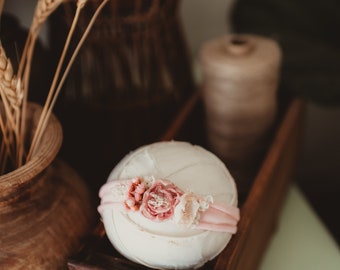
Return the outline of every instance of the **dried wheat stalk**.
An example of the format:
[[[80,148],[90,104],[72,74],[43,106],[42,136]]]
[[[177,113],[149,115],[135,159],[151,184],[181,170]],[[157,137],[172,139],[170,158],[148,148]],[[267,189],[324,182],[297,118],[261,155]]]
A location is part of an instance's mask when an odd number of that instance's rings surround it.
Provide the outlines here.
[[[0,84],[5,95],[4,96],[6,101],[8,101],[9,107],[16,111],[17,110],[19,110],[22,101],[23,95],[22,90],[17,86],[19,85],[17,77],[14,75],[13,68],[11,62],[9,58],[7,58],[4,48],[1,45],[0,50]]]
[[[19,67],[18,73],[18,77],[21,77],[24,68],[30,68],[30,63],[27,57],[32,55],[34,48],[36,40],[39,34],[42,27],[50,15],[57,9],[59,5],[63,3],[66,0],[38,0],[33,18],[26,41]]]
[[[61,4],[67,0],[38,0],[34,15],[20,60],[17,75],[13,75],[13,68],[2,47],[0,49],[0,90],[5,118],[0,114],[0,129],[3,140],[0,149],[0,157],[2,161],[8,157],[15,161],[17,167],[30,160],[35,150],[39,145],[42,136],[46,127],[48,120],[60,91],[73,62],[100,12],[109,0],[103,0],[97,8],[90,21],[76,48],[72,54],[60,79],[60,76],[62,67],[65,61],[66,54],[81,11],[88,0],[78,0],[76,12],[61,56],[45,103],[25,161],[23,161],[24,157],[24,147],[26,110],[31,66],[36,41],[39,35],[41,28],[48,18],[57,8]]]
[[[79,0],[77,6],[76,13],[73,20],[60,60],[50,89],[49,94],[45,103],[42,114],[38,124],[37,131],[34,136],[32,142],[31,147],[29,151],[27,159],[30,159],[40,141],[47,124],[49,118],[58,96],[68,73],[81,47],[89,33],[94,23],[100,12],[104,7],[109,0],[103,0],[99,6],[98,6],[82,36],[68,63],[64,72],[57,86],[56,84],[60,74],[60,70],[64,60],[65,55],[67,51],[69,43],[73,34],[75,26],[79,18],[80,11],[84,6],[87,0]]]
[[[20,107],[22,102],[23,96],[22,90],[20,87],[20,82],[14,74],[12,65],[10,59],[6,55],[5,51],[0,44],[0,94],[1,96],[3,109],[5,113],[6,118],[5,120],[1,114],[0,117],[0,123],[3,140],[2,140],[0,156],[2,161],[10,158],[11,162],[16,166],[21,166],[20,154],[14,149],[18,149],[18,145],[20,144],[19,137],[20,132],[19,128],[20,118]],[[6,162],[2,162],[2,167],[1,171],[3,171]]]
[[[18,75],[19,78],[22,78],[22,85],[24,93],[24,97],[22,105],[21,116],[22,119],[26,119],[26,111],[28,91],[30,75],[31,63],[32,62],[35,45],[41,29],[44,24],[48,18],[58,7],[65,0],[38,0],[33,18],[26,41],[22,56],[19,64]],[[21,121],[21,141],[24,141],[25,135],[25,121]],[[22,143],[18,152],[23,153],[23,149],[24,145]]]

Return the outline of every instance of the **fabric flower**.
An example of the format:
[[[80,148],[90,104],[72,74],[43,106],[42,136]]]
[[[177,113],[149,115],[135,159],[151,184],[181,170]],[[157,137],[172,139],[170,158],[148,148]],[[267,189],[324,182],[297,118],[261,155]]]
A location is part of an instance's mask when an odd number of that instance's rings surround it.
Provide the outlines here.
[[[125,201],[124,200],[124,204],[127,209],[136,211],[139,210],[140,206],[142,202],[144,191],[145,193],[146,188],[145,184],[142,182],[140,178],[136,178],[131,182],[129,188],[128,187],[127,197]]]
[[[180,202],[176,208],[175,209],[174,215],[174,219],[177,224],[181,224],[185,225],[189,227],[198,223],[200,218],[200,212],[202,212],[206,211],[209,207],[213,200],[212,196],[200,197],[199,197],[192,193],[186,193],[181,197]]]
[[[172,183],[168,181],[162,180],[157,180],[144,194],[142,204],[140,208],[143,215],[147,218],[158,221],[162,221],[172,217],[173,213],[174,213],[174,209],[179,202],[180,198],[183,194],[182,190],[180,190],[177,186]]]

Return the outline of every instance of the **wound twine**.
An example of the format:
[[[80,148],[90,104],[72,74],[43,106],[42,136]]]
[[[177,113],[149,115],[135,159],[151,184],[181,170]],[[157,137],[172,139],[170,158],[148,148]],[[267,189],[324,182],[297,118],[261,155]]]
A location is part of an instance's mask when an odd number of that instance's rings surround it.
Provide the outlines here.
[[[240,173],[240,179],[242,173],[252,166],[264,149],[269,131],[275,119],[277,111],[277,92],[281,62],[281,51],[276,41],[261,36],[246,34],[230,34],[206,42],[201,48],[199,54],[199,61],[202,72],[202,97],[204,102],[207,140],[212,151],[223,160],[234,173]],[[249,179],[241,180],[247,183],[240,183],[239,187],[245,189],[249,188]]]

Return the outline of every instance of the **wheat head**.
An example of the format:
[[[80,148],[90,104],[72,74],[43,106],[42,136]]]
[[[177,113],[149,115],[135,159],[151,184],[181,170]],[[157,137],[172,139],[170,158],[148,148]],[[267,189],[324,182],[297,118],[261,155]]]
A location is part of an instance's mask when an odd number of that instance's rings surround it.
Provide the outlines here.
[[[61,4],[66,0],[38,0],[38,2],[35,11],[31,28],[32,31],[38,31],[40,28],[52,13],[58,8],[60,4]]]
[[[10,103],[9,104],[12,109],[18,110],[21,104],[23,97],[23,93],[21,89],[20,88],[20,82],[14,74],[13,69],[11,62],[9,58],[7,58],[4,48],[0,45],[0,86],[2,93],[1,97]]]

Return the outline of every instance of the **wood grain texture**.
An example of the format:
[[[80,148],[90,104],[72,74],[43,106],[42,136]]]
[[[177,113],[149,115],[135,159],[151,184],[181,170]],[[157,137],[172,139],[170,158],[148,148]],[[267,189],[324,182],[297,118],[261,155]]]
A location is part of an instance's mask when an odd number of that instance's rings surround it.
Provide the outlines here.
[[[62,129],[57,119],[52,115],[41,145],[31,161],[18,169],[0,177],[0,269],[65,269],[67,257],[76,252],[84,235],[92,229],[94,217],[94,211],[89,193],[81,178],[74,170],[61,160],[56,157],[62,142]],[[30,103],[28,122],[28,130],[34,131],[42,107]]]
[[[283,201],[286,195],[289,185],[293,179],[295,171],[295,166],[298,155],[303,117],[303,102],[300,100],[294,100],[290,105],[280,125],[259,171],[258,172],[248,196],[241,209],[241,219],[238,226],[238,232],[232,239],[225,250],[221,253],[218,259],[214,270],[231,269],[253,270],[257,268],[271,237],[275,230]]]

